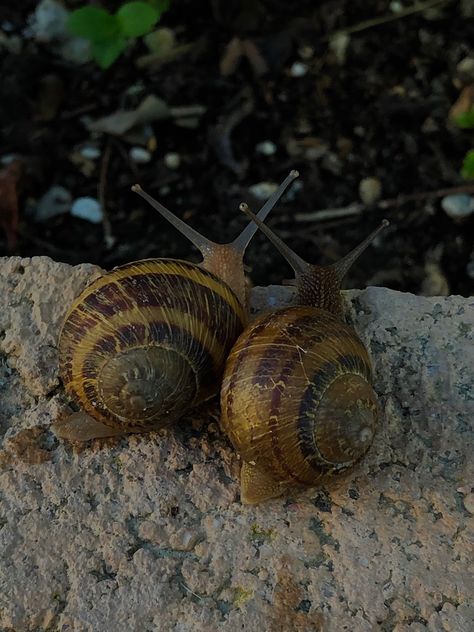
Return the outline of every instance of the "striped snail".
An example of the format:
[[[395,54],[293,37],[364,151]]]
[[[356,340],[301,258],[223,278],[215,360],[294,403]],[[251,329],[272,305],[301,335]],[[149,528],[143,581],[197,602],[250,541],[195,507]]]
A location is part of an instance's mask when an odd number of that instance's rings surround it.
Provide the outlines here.
[[[219,244],[209,241],[175,216],[136,185],[133,190],[141,195],[200,250],[204,260],[199,265],[180,260],[166,259],[147,259],[120,266],[93,281],[79,296],[68,311],[59,338],[60,374],[67,393],[82,409],[52,426],[59,437],[75,441],[157,429],[174,422],[186,412],[218,392],[226,357],[232,345],[247,322],[247,305],[243,258],[245,250],[257,227],[252,221],[231,244]],[[258,213],[262,221],[298,173],[293,170]]]
[[[325,267],[308,264],[293,252],[242,203],[241,209],[252,218],[292,266],[296,274],[297,305],[267,313],[255,320],[240,336],[228,356],[221,391],[221,426],[242,458],[241,481],[241,501],[252,505],[280,495],[290,486],[314,486],[323,475],[338,472],[354,464],[370,447],[376,428],[378,413],[377,398],[372,386],[372,370],[368,352],[354,330],[344,322],[342,301],[340,293],[341,282],[348,269],[380,231],[388,224],[386,220],[366,239],[348,255],[335,264]]]

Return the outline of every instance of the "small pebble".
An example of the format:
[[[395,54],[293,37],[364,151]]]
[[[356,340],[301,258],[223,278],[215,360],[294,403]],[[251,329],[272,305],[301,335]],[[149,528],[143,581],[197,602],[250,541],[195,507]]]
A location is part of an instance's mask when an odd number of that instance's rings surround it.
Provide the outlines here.
[[[426,134],[434,133],[439,132],[439,126],[435,120],[431,117],[430,116],[426,118],[421,127],[421,131]]]
[[[301,62],[298,61],[293,63],[290,69],[290,75],[295,78],[299,78],[305,76],[307,73],[308,69],[307,65]]]
[[[7,155],[3,155],[0,159],[1,164],[6,166],[10,164],[15,160],[19,158],[20,157],[14,154],[5,154]]]
[[[86,63],[92,59],[91,45],[91,41],[81,38],[74,37],[65,40],[60,47],[60,53],[62,58],[73,63],[78,64]]]
[[[13,32],[15,28],[13,23],[11,21],[7,20],[3,20],[0,25],[0,29],[6,33],[8,33]]]
[[[68,212],[71,206],[72,197],[71,193],[63,187],[58,185],[59,186],[53,186],[40,198],[36,207],[35,216],[37,221],[41,222],[46,221],[51,218]]]
[[[186,551],[190,551],[194,548],[197,543],[199,539],[199,534],[200,533],[183,528],[176,533],[171,535],[169,539],[170,544],[171,548],[175,550]]]
[[[178,169],[180,165],[181,161],[180,156],[178,153],[170,152],[164,156],[164,163],[167,168],[172,169]]]
[[[454,194],[444,197],[441,201],[441,205],[443,209],[450,218],[454,220],[460,221],[464,220],[474,213],[474,198],[466,194]]]
[[[275,154],[277,150],[276,144],[269,140],[268,140],[260,142],[256,146],[256,151],[261,154],[266,156],[270,156]]]
[[[390,2],[389,7],[392,13],[398,14],[404,10],[404,7],[402,3],[398,0],[392,0],[394,1]]]
[[[132,147],[129,153],[130,159],[134,162],[138,164],[145,164],[151,161],[152,155],[148,150],[141,147]]]
[[[331,37],[329,43],[329,47],[336,57],[337,61],[340,65],[344,65],[346,61],[348,47],[350,42],[350,36],[345,33],[337,33]]]
[[[95,160],[99,158],[101,154],[101,152],[99,148],[95,146],[90,145],[82,147],[79,151],[79,154],[84,158],[88,160]]]
[[[456,69],[456,74],[462,85],[468,85],[474,82],[474,57],[466,57],[457,64]]]
[[[168,540],[168,536],[164,528],[160,526],[152,520],[145,520],[140,523],[138,530],[138,534],[142,539],[150,541],[154,543],[159,544],[163,547],[169,544]]]
[[[449,296],[449,283],[438,262],[434,261],[427,261],[424,266],[425,276],[422,282],[420,293],[424,296]]]
[[[67,25],[69,12],[61,3],[56,0],[41,0],[37,6],[34,13],[30,18],[30,25],[35,39],[42,42],[49,42],[55,39],[66,38],[71,37]]]
[[[474,16],[474,3],[470,0],[461,0],[460,3],[460,12],[462,17],[465,18],[473,18]]]
[[[328,153],[328,145],[323,142],[323,143],[314,144],[313,146],[309,146],[304,149],[304,157],[309,161],[315,161],[327,155]]]
[[[249,186],[249,191],[259,200],[264,201],[268,199],[278,188],[278,184],[271,182],[264,181],[253,185]]]
[[[463,502],[464,506],[468,512],[474,515],[474,493],[469,493],[464,497]]]
[[[322,162],[322,166],[336,176],[341,175],[344,167],[342,161],[336,153],[332,152],[326,152],[323,157]]]
[[[89,197],[82,197],[76,199],[73,203],[70,211],[71,215],[88,221],[92,223],[100,223],[103,218],[103,214],[100,203],[95,198]]]
[[[18,55],[22,52],[24,40],[20,37],[16,35],[11,35],[9,36],[4,33],[2,34],[0,29],[0,49],[4,49],[5,51],[14,55]]]
[[[298,48],[298,53],[303,60],[309,60],[313,58],[315,51],[313,46],[306,44]]]
[[[359,186],[359,196],[363,203],[369,206],[373,204],[380,198],[382,190],[381,183],[379,179],[374,177],[366,177],[360,181]]]

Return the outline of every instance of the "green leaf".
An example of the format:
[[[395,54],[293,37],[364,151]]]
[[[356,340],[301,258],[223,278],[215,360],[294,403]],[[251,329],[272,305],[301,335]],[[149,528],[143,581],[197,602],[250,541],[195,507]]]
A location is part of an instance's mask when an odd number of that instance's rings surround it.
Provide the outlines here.
[[[121,37],[115,37],[108,40],[93,43],[92,48],[92,54],[94,59],[103,70],[107,69],[113,64],[123,51],[125,49],[127,42],[125,38]]]
[[[72,12],[69,17],[68,24],[68,28],[73,35],[87,39],[93,42],[97,42],[110,39],[119,34],[120,28],[119,20],[105,10],[97,7],[86,6],[78,9]]]
[[[468,151],[463,161],[461,172],[462,177],[466,179],[474,179],[474,149]]]
[[[170,0],[148,0],[148,4],[155,8],[159,13],[160,15],[169,9],[170,4]]]
[[[127,37],[139,37],[149,32],[159,19],[159,14],[156,9],[144,2],[130,2],[125,4],[117,11],[116,16],[120,22],[123,35]]]
[[[459,128],[466,129],[470,129],[474,128],[474,107],[468,111],[458,115],[454,118],[454,122]]]

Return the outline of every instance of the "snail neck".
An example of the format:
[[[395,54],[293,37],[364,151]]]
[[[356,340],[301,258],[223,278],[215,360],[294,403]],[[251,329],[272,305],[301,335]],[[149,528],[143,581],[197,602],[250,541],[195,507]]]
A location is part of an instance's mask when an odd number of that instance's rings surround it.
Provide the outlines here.
[[[215,274],[232,289],[246,310],[248,305],[246,285],[243,264],[243,259],[246,248],[257,230],[257,225],[251,222],[232,243],[226,244],[214,243],[189,226],[182,220],[174,215],[159,202],[155,200],[138,185],[133,185],[132,190],[141,196],[181,233],[188,238],[201,253],[203,257],[202,268]],[[263,222],[271,210],[281,197],[287,188],[298,176],[298,172],[293,170],[289,174],[258,212],[258,219]]]
[[[249,216],[280,252],[292,267],[295,273],[295,279],[293,283],[297,288],[297,300],[300,305],[307,305],[326,310],[338,317],[343,318],[342,299],[340,291],[342,281],[346,273],[351,266],[381,231],[390,224],[387,220],[383,220],[379,226],[373,232],[348,254],[334,264],[324,267],[313,265],[305,261],[292,250],[267,226],[262,222],[260,218],[252,213],[246,204],[241,204],[240,209]]]
[[[243,265],[243,252],[235,247],[233,243],[227,244],[220,244],[212,243],[212,247],[202,249],[203,260],[200,266],[204,269],[216,275],[231,288],[244,308],[247,309],[248,301],[248,292]]]
[[[338,317],[343,319],[343,304],[340,291],[341,285],[341,281],[337,273],[332,266],[325,267],[314,265],[306,264],[306,266],[297,273],[295,283],[297,290],[297,303],[300,305],[305,305],[314,307],[325,310]]]

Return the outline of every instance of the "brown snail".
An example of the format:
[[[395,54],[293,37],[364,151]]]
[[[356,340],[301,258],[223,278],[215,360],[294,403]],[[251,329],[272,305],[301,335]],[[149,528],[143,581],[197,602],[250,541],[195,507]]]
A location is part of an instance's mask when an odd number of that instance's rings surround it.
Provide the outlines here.
[[[54,429],[58,436],[76,441],[156,429],[172,423],[189,410],[218,393],[226,357],[234,341],[247,323],[246,289],[243,262],[244,252],[257,227],[252,221],[230,245],[213,243],[188,226],[137,186],[132,189],[141,195],[200,250],[204,260],[199,265],[180,260],[166,259],[147,259],[120,266],[93,281],[77,298],[67,313],[59,338],[60,374],[67,392],[82,410],[55,424]],[[299,174],[293,170],[258,213],[262,221],[287,187]]]
[[[325,267],[308,264],[293,252],[242,203],[241,209],[252,218],[292,266],[296,274],[297,306],[281,309],[262,315],[243,331],[228,356],[221,391],[221,426],[242,458],[241,481],[241,502],[253,504],[280,495],[290,486],[314,486],[323,475],[338,472],[354,464],[370,447],[376,428],[378,412],[377,398],[372,385],[372,369],[368,352],[354,330],[343,321],[342,299],[340,293],[341,282],[347,270],[380,231],[388,224],[386,220],[352,252],[335,264]]]

